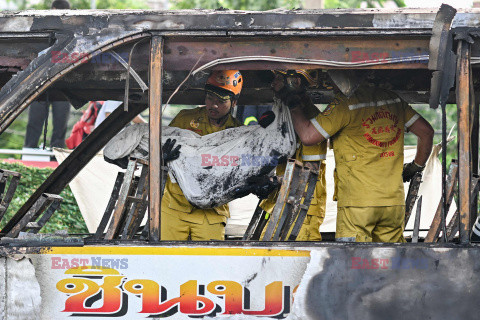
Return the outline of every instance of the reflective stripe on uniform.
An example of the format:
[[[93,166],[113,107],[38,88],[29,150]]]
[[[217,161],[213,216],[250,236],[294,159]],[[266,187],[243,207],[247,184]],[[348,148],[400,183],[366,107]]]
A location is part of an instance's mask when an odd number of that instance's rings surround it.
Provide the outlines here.
[[[330,135],[323,129],[315,118],[312,118],[310,121],[312,124],[322,136],[326,139],[330,138]]]
[[[258,122],[257,118],[253,116],[249,116],[251,117],[247,117],[244,122],[244,125],[247,126],[248,126],[250,122]]]
[[[362,108],[367,107],[377,107],[401,102],[401,99],[399,98],[394,98],[396,99],[392,99],[386,100],[376,101],[361,103],[350,105],[349,106],[349,110],[353,110]]]
[[[420,118],[420,115],[419,114],[415,114],[409,121],[405,123],[405,128],[409,128],[416,120]]]
[[[302,154],[302,160],[309,161],[316,161],[325,160],[326,158],[326,154],[314,155],[306,155]]]

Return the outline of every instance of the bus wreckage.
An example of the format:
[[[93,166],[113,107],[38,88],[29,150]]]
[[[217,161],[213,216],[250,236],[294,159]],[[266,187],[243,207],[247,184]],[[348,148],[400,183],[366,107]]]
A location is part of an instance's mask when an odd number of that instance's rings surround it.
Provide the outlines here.
[[[444,5],[440,9],[352,10],[311,10],[254,12],[221,10],[163,11],[134,11],[68,10],[5,12],[0,13],[0,134],[35,100],[68,100],[77,108],[93,100],[120,100],[124,103],[93,131],[55,170],[2,228],[0,235],[0,319],[103,319],[107,317],[127,319],[157,318],[270,319],[476,319],[480,310],[476,299],[480,296],[480,249],[475,243],[478,194],[479,76],[476,64],[480,58],[479,10],[460,10]],[[217,69],[240,69],[246,81],[239,105],[272,104],[271,69],[315,69],[327,80],[327,69],[358,69],[375,84],[394,91],[410,104],[426,104],[443,114],[442,143],[445,151],[447,136],[445,104],[458,105],[458,160],[448,164],[443,152],[443,194],[426,234],[419,239],[418,223],[414,229],[411,243],[397,244],[375,243],[295,242],[295,218],[300,220],[309,206],[310,191],[288,194],[288,189],[304,190],[316,176],[314,172],[307,172],[296,161],[290,161],[272,218],[277,225],[260,238],[256,211],[242,239],[200,242],[161,241],[160,230],[162,178],[166,173],[162,164],[162,110],[166,104],[201,105],[202,88],[209,71]],[[60,193],[123,127],[141,112],[148,109],[149,159],[132,159],[119,177],[95,232],[88,235],[49,235],[38,233],[61,203]],[[14,172],[0,169],[0,218],[4,217],[21,176]],[[316,105],[332,101],[332,90],[326,86],[308,90]],[[413,211],[419,177],[407,195],[407,221],[420,216]],[[447,213],[455,195],[459,208],[447,222]],[[301,171],[303,179],[291,179]]]

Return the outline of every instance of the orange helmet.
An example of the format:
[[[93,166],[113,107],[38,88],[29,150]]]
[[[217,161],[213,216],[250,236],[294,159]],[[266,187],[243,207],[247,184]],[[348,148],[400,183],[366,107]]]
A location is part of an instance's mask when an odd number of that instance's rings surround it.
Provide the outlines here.
[[[288,76],[292,76],[297,75],[301,76],[307,81],[309,86],[312,87],[317,87],[318,85],[318,75],[316,71],[317,70],[298,69],[296,70],[271,70],[275,73],[279,73]]]
[[[211,74],[207,80],[205,87],[205,91],[214,94],[220,98],[225,100],[230,99],[238,100],[243,84],[243,78],[239,70],[214,70]]]

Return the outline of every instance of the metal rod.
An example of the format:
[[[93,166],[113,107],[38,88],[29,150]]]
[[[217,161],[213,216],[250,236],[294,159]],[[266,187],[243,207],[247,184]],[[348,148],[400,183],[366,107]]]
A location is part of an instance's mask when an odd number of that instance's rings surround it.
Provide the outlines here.
[[[163,177],[163,173],[161,167],[163,163],[161,147],[161,139],[162,135],[161,128],[161,122],[162,112],[161,108],[163,56],[163,38],[159,36],[152,36],[151,42],[150,55],[149,84],[150,136],[149,143],[150,169],[149,174],[150,187],[149,194],[149,241],[155,242],[160,240],[161,220],[161,201],[162,195],[161,182]]]
[[[270,220],[268,224],[267,229],[262,239],[264,241],[270,241],[274,232],[283,210],[283,207],[287,199],[289,193],[295,167],[295,160],[290,159],[287,164],[284,175],[283,181],[273,210],[270,216]]]
[[[473,85],[473,81],[470,82],[471,114],[470,116],[471,120],[471,161],[472,177],[478,176],[479,172],[479,118],[479,113],[478,94],[475,94]],[[478,192],[473,192],[471,202],[470,230],[472,230],[478,215]],[[473,77],[472,69],[470,64],[470,73]]]
[[[124,212],[126,207],[128,207],[128,203],[127,198],[133,188],[135,176],[135,172],[137,165],[136,159],[130,158],[124,177],[124,180],[120,190],[119,196],[109,225],[106,232],[105,237],[106,240],[111,240],[115,238],[118,234],[121,226],[124,219]]]
[[[108,203],[103,216],[97,229],[95,235],[94,233],[93,239],[99,240],[103,235],[105,229],[113,213],[114,208],[119,195],[120,190],[124,179],[124,172],[119,172],[118,174]]]
[[[408,191],[405,203],[405,228],[407,224],[411,215],[415,202],[416,202],[419,188],[422,181],[422,174],[421,172],[417,172],[411,180],[410,182]]]
[[[413,233],[412,238],[412,243],[417,243],[418,241],[419,235],[420,221],[421,215],[421,211],[423,196],[420,196],[417,203],[417,208],[415,217]]]
[[[250,240],[260,221],[260,219],[262,215],[263,210],[260,206],[261,200],[259,200],[256,208],[249,224],[242,239],[243,240]]]
[[[441,225],[444,242],[447,242],[448,240],[446,236],[446,214],[448,210],[447,203],[447,192],[446,179],[447,145],[447,138],[446,133],[447,129],[446,118],[446,105],[444,102],[442,105],[442,197],[441,220]]]
[[[460,241],[463,244],[469,243],[469,239],[471,231],[471,203],[470,199],[471,195],[471,180],[472,174],[470,156],[472,151],[470,143],[471,139],[470,122],[470,108],[471,104],[470,97],[471,78],[470,69],[470,44],[466,41],[461,40],[458,44],[457,53],[458,60],[457,67],[457,78],[456,93],[458,120],[458,140],[459,152],[458,156],[459,162],[459,203],[460,223],[459,227]]]

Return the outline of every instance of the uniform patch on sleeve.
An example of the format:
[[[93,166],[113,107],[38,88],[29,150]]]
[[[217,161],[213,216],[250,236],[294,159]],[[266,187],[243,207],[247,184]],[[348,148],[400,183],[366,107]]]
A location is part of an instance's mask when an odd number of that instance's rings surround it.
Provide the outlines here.
[[[330,115],[333,110],[339,103],[339,102],[336,97],[321,113],[322,115],[326,116]]]
[[[194,119],[192,119],[190,123],[190,125],[192,128],[196,128],[195,129],[199,127],[199,123],[198,120]]]

